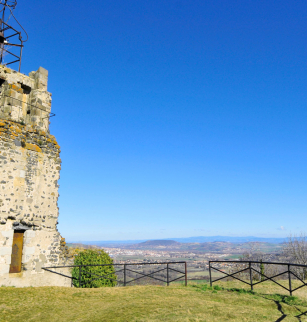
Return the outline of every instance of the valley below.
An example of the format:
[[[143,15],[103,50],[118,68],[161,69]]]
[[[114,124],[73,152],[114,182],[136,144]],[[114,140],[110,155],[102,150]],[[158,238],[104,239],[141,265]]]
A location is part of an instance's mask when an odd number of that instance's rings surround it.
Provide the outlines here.
[[[198,243],[182,243],[171,240],[151,240],[149,241],[133,244],[121,244],[117,243],[104,245],[99,243],[87,244],[67,244],[72,248],[100,248],[105,250],[113,259],[114,263],[119,264],[140,263],[144,264],[149,263],[177,262],[186,261],[188,270],[188,280],[209,280],[209,261],[221,261],[219,260],[239,261],[243,258],[249,258],[256,260],[255,258],[260,258],[265,261],[277,262],[283,260],[282,251],[283,243],[253,242],[248,242],[238,243],[221,241]],[[217,263],[213,266],[223,271],[228,272],[236,266],[236,263]],[[212,277],[219,277],[224,274],[212,269]]]

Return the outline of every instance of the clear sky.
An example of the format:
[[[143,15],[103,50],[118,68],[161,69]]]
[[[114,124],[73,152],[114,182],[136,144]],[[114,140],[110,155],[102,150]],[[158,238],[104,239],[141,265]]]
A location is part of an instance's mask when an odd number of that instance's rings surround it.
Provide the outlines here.
[[[113,0],[81,1],[77,0],[53,1],[28,0],[19,2],[15,14],[29,34],[29,40],[25,45],[21,72],[27,73],[41,66],[49,70],[49,90],[53,95],[51,134],[55,135],[61,147],[62,164],[59,205],[60,210],[58,231],[68,240],[111,240],[201,236],[213,235],[279,237],[306,230],[307,216],[306,122],[307,118],[307,1],[195,0]]]

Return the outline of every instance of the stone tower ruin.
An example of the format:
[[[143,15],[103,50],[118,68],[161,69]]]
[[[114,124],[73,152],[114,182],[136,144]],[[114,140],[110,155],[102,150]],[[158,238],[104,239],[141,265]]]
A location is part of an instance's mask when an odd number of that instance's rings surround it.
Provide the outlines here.
[[[42,267],[63,265],[66,261],[67,248],[57,229],[57,223],[59,212],[57,204],[58,196],[58,183],[61,168],[60,147],[55,138],[49,131],[49,121],[51,110],[51,95],[47,90],[48,71],[40,67],[37,72],[32,72],[27,76],[4,66],[0,64],[0,285],[29,286],[55,285],[70,286],[70,280],[43,270]]]

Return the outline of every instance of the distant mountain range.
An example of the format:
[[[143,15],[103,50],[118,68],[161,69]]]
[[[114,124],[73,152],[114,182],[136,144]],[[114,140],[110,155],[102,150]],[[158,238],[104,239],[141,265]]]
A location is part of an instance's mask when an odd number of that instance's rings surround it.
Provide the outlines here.
[[[178,242],[173,240],[147,240],[149,241],[138,243],[137,245],[142,247],[151,246],[155,247],[164,246],[174,246],[182,244]]]
[[[182,243],[193,243],[216,242],[227,242],[236,243],[257,242],[261,242],[278,244],[287,241],[287,238],[266,238],[250,236],[244,237],[217,236],[197,236],[199,237],[177,238],[167,238],[163,239],[163,242],[168,241],[166,240]],[[157,239],[150,240],[130,240],[108,241],[82,241],[81,244],[88,244],[100,246],[107,246],[135,244],[149,242],[162,241]]]

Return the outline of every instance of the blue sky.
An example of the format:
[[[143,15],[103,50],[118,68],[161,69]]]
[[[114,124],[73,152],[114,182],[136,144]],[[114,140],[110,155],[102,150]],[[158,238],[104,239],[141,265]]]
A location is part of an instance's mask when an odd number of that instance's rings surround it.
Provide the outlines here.
[[[41,66],[49,70],[49,89],[53,95],[52,111],[57,115],[52,119],[51,130],[61,146],[62,164],[59,205],[60,209],[59,230],[67,240],[110,240],[202,236],[211,235],[283,237],[304,230],[307,223],[306,177],[307,65],[307,1],[210,1],[163,0],[51,1],[19,1],[15,14],[30,35],[24,50],[22,72],[27,73]]]

